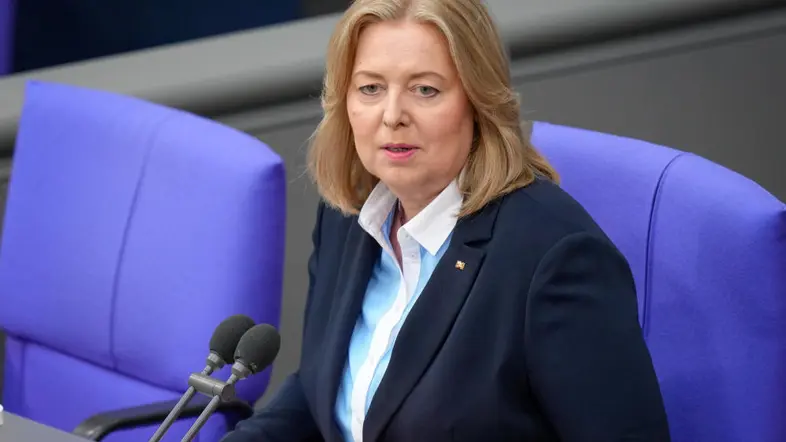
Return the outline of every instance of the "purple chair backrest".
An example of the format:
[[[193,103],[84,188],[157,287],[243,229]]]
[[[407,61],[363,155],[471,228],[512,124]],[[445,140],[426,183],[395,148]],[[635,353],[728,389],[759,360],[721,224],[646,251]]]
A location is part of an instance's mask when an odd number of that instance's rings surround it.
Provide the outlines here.
[[[13,51],[13,43],[15,16],[15,0],[0,0],[0,76],[11,72]]]
[[[278,326],[282,288],[285,216],[285,179],[282,159],[259,140],[209,120],[128,97],[62,85],[33,82],[28,87],[16,145],[0,255],[0,327],[8,333],[3,404],[9,410],[69,432],[90,415],[104,411],[177,398],[185,390],[189,373],[203,369],[213,328],[227,316],[243,312],[258,321]],[[263,393],[269,379],[269,370],[239,384],[238,395],[252,402]],[[147,440],[153,431],[128,433],[108,440]],[[216,440],[223,429],[216,429],[213,439],[202,434],[202,441]],[[182,436],[186,428],[176,426],[169,432]],[[216,375],[223,380],[228,376],[228,367]]]
[[[627,257],[634,273],[639,297],[640,318],[662,387],[674,442],[781,442],[786,440],[786,383],[786,206],[751,180],[695,155],[631,139],[536,122],[532,142],[550,160],[562,177],[562,187],[582,203]]]

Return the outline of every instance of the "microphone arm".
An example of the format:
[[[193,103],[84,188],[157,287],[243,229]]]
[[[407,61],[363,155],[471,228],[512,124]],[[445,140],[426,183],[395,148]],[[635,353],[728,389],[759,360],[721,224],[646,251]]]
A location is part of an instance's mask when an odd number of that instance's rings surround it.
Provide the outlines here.
[[[173,424],[196,393],[198,389],[192,383],[189,377],[189,387],[172,410],[170,412],[151,438],[148,442],[160,442],[166,432]],[[207,377],[216,369],[222,367],[226,363],[216,354],[211,352],[207,359],[207,366],[202,370],[201,375]]]
[[[223,400],[227,401],[232,399],[234,396],[234,385],[240,378],[233,373],[224,384],[219,381],[210,384],[220,384],[211,388],[215,389],[220,388],[222,392],[215,392],[211,400],[184,437],[180,442],[191,442],[207,421],[217,409],[222,401]]]
[[[211,379],[199,379],[199,382],[188,382],[198,390],[212,397],[208,405],[202,412],[181,442],[191,442],[198,432],[223,401],[232,399],[235,394],[234,384],[254,374],[271,365],[280,348],[280,337],[275,328],[266,324],[260,324],[252,327],[245,332],[238,342],[234,355],[234,362],[231,368],[231,375],[225,383]],[[198,379],[201,375],[195,375]]]

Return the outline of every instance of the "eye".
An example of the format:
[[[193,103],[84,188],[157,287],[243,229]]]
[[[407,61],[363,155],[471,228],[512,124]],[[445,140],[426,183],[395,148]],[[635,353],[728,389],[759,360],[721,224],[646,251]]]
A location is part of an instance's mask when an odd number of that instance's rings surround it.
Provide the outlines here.
[[[438,95],[440,91],[433,87],[424,85],[420,85],[420,86],[415,87],[415,92],[420,95],[427,98],[432,97]]]
[[[378,91],[381,89],[380,85],[376,84],[372,84],[368,85],[365,85],[358,88],[358,90],[362,93],[366,95],[375,95],[380,92]]]

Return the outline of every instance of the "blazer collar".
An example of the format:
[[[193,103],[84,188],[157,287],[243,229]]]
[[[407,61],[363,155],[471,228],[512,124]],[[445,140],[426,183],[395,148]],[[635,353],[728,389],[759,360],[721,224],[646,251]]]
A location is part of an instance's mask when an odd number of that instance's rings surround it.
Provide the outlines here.
[[[324,363],[319,377],[320,381],[316,400],[320,427],[325,431],[323,435],[327,442],[344,440],[335,419],[335,403],[342,372],[345,366],[350,338],[361,310],[366,287],[371,276],[374,264],[381,251],[380,246],[357,222],[352,222],[346,237],[346,245],[338,267],[339,271],[333,297],[334,301],[329,316],[329,325],[322,350]]]
[[[428,368],[448,335],[473,285],[485,257],[485,244],[491,237],[498,210],[498,203],[494,202],[472,216],[458,221],[450,245],[438,264],[399,332],[389,365],[370,405],[364,424],[364,440],[377,441],[397,411]]]
[[[468,295],[484,259],[485,253],[483,246],[491,237],[499,206],[499,201],[491,203],[479,212],[469,217],[458,220],[449,246],[412,309],[399,333],[389,366],[369,408],[364,427],[364,440],[372,441],[377,440],[414,386],[429,366],[430,362],[441,347]],[[321,427],[329,432],[325,435],[326,441],[339,441],[343,439],[335,419],[335,403],[342,372],[345,366],[349,343],[357,318],[361,311],[364,295],[376,260],[381,250],[379,244],[356,222],[352,222],[347,236],[346,247],[341,258],[333,307],[330,313],[330,327],[325,335],[324,366],[320,377],[322,386],[317,401]]]
[[[416,242],[424,248],[432,255],[436,255],[455,227],[457,220],[457,215],[463,202],[463,197],[459,188],[458,180],[454,180],[429,204],[419,213],[405,224],[401,228],[414,238]],[[383,227],[398,200],[385,184],[380,181],[373,190],[364,204],[359,215],[358,223],[385,248],[388,244],[387,231]]]

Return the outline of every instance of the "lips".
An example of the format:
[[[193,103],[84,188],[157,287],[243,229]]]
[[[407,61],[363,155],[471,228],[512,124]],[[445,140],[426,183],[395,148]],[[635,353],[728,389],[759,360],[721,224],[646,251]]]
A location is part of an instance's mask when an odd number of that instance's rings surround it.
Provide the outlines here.
[[[406,144],[388,144],[383,146],[383,149],[390,152],[398,153],[402,153],[417,149],[417,146]]]
[[[389,160],[399,163],[408,161],[415,155],[418,148],[417,146],[401,143],[390,143],[382,146],[382,149]]]

